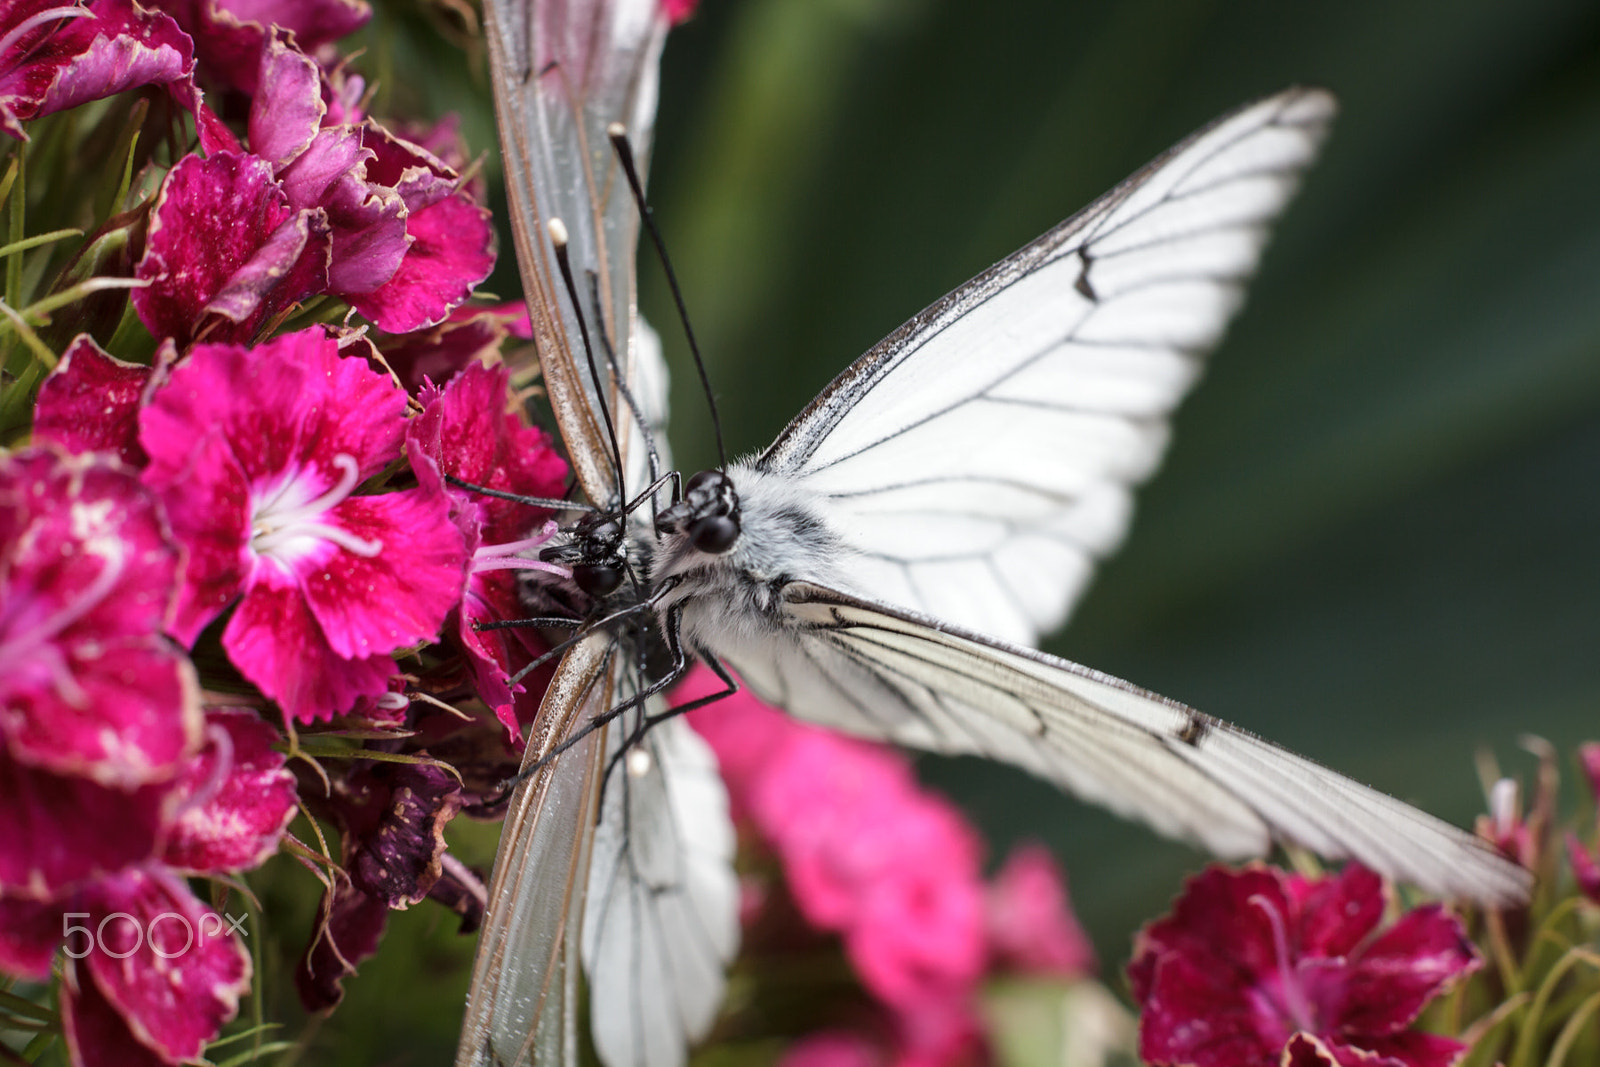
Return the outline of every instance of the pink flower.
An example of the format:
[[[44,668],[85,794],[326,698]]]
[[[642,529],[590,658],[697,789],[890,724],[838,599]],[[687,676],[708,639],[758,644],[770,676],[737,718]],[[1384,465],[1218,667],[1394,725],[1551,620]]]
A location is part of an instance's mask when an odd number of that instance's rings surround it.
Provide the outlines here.
[[[9,757],[21,764],[123,790],[167,778],[198,743],[201,724],[196,679],[187,658],[161,634],[176,591],[179,554],[155,500],[130,471],[103,455],[64,456],[48,448],[0,456],[0,663],[0,731]]]
[[[511,747],[521,750],[521,724],[536,712],[550,673],[513,687],[509,679],[546,650],[536,633],[526,629],[476,630],[474,625],[525,617],[517,592],[517,571],[535,565],[518,554],[543,542],[527,536],[546,515],[520,504],[449,486],[453,514],[466,539],[472,560],[466,591],[452,629],[466,657],[476,691],[506,726]],[[411,423],[407,440],[436,462],[441,472],[478,486],[532,496],[559,498],[565,494],[568,469],[544,431],[526,425],[513,411],[506,368],[472,364],[441,389],[430,384],[422,389],[423,414]]]
[[[1216,865],[1189,880],[1171,915],[1144,928],[1128,971],[1136,1000],[1142,1005],[1139,1053],[1146,1063],[1222,1067],[1276,1067],[1281,1062],[1372,1067],[1443,1067],[1454,1062],[1465,1046],[1448,1038],[1406,1030],[1427,1003],[1481,964],[1457,919],[1437,904],[1417,907],[1380,932],[1385,903],[1380,877],[1352,863],[1339,874],[1315,880],[1259,865],[1233,871]]]
[[[237,598],[239,602],[221,637],[233,665],[294,718],[309,722],[349,711],[360,697],[381,697],[396,669],[391,652],[434,637],[461,593],[465,563],[463,537],[448,517],[448,500],[437,485],[375,495],[354,495],[361,483],[401,457],[406,395],[361,359],[341,357],[337,343],[314,328],[274,340],[251,351],[234,345],[197,345],[140,413],[140,442],[152,459],[143,479],[165,502],[175,536],[190,554],[172,632],[187,643]]]
[[[1047,849],[1036,844],[1015,848],[993,880],[986,897],[986,917],[989,942],[994,961],[1021,972],[1051,974],[1068,978],[1081,977],[1095,967],[1094,950],[1074,915],[1068,897],[1065,875]]]
[[[250,987],[250,958],[224,918],[194,897],[182,879],[154,865],[130,868],[94,881],[45,905],[0,898],[0,961],[8,970],[41,980],[47,977],[55,949],[64,943],[69,958],[62,1000],[62,1020],[74,1063],[96,1065],[151,1062],[171,1064],[199,1057],[205,1045],[236,1012],[240,996]]]
[[[284,767],[284,757],[268,748],[277,733],[248,711],[217,711],[208,716],[209,745],[182,765],[159,810],[174,813],[163,829],[167,837],[165,862],[153,858],[99,874],[41,902],[0,897],[0,968],[38,978],[47,976],[57,948],[63,945],[68,956],[62,1002],[64,1030],[73,1061],[80,1064],[171,1063],[195,1058],[234,1013],[250,979],[249,959],[228,921],[195,898],[174,866],[201,875],[235,872],[256,866],[272,852],[295,809],[294,779]],[[107,825],[112,833],[127,834],[128,803],[117,810],[79,809],[79,820]],[[16,808],[3,797],[8,813]]]
[[[169,16],[144,9],[128,0],[93,0],[83,5],[47,0],[13,0],[0,7],[0,130],[26,141],[23,122],[140,86],[168,85],[181,102],[192,110],[198,101],[192,84],[193,44]]]

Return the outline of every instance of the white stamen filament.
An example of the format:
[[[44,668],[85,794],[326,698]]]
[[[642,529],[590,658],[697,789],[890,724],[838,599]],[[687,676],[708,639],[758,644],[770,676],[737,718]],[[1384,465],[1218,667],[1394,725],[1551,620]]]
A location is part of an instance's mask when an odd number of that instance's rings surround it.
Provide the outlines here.
[[[90,11],[84,8],[73,6],[63,6],[44,10],[26,19],[0,39],[0,56],[10,52],[20,38],[33,28],[45,22],[96,16]]]
[[[1507,777],[1502,777],[1491,787],[1489,799],[1489,808],[1493,817],[1496,833],[1503,838],[1510,835],[1514,830],[1518,816],[1519,802],[1519,790],[1517,780]]]
[[[287,485],[257,507],[252,530],[252,548],[260,555],[271,555],[283,549],[296,538],[304,538],[331,542],[353,554],[369,558],[378,555],[382,548],[382,541],[364,539],[341,527],[317,520],[327,511],[348,497],[360,482],[359,466],[353,456],[341,453],[334,456],[332,462],[342,472],[339,482],[318,498],[303,504],[279,509],[276,505],[287,494]]]
[[[472,570],[477,571],[508,570],[536,570],[553,574],[564,579],[571,579],[570,568],[539,560],[522,557],[515,554],[543,546],[554,536],[558,529],[557,523],[548,520],[532,537],[523,540],[478,548],[474,554]]]
[[[1291,970],[1289,949],[1284,919],[1271,899],[1257,893],[1249,898],[1248,903],[1262,910],[1266,915],[1271,926],[1285,1006],[1299,1030],[1314,1032],[1312,1014],[1303,989]]]

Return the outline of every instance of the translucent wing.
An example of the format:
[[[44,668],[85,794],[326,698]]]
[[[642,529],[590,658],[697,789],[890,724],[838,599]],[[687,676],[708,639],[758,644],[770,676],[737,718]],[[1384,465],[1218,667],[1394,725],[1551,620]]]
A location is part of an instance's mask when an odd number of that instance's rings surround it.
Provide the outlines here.
[[[582,955],[591,990],[592,1033],[600,1059],[611,1067],[683,1067],[688,1043],[703,1037],[714,1019],[725,989],[724,968],[737,946],[737,881],[732,868],[734,840],[726,793],[710,749],[681,718],[656,725],[614,764],[604,793],[602,821],[594,836],[584,917]],[[629,724],[611,730],[610,755],[618,754]]]
[[[575,1063],[579,932],[590,980],[590,1021],[597,1048],[610,1067],[682,1063],[686,1038],[703,1033],[721,999],[723,965],[732,952],[737,930],[726,797],[709,751],[681,724],[647,740],[647,770],[628,777],[623,760],[595,826],[603,757],[621,744],[616,725],[593,735],[518,787],[503,831],[457,1064]],[[655,106],[657,61],[667,25],[656,0],[485,0],[486,23],[518,257],[545,383],[570,458],[586,496],[608,507],[644,485],[653,469],[650,444],[664,427],[666,379],[657,340],[636,317],[633,267],[639,217],[605,134],[609,123],[624,123],[640,170],[646,166]],[[616,702],[630,680],[622,648],[594,651],[595,638],[569,652],[542,706],[535,729],[543,752]],[[547,233],[548,221],[562,218],[600,373],[594,381]],[[618,485],[600,405],[602,397],[618,428],[626,485]],[[585,917],[584,897],[591,887],[604,892],[603,906]],[[675,985],[655,981],[663,968],[680,979]],[[696,916],[704,938],[680,924]]]
[[[857,592],[1026,645],[1062,623],[1097,561],[1120,543],[1131,511],[1131,489],[1154,471],[1168,438],[1168,416],[1199,375],[1204,359],[1238,306],[1273,221],[1293,193],[1335,110],[1331,96],[1318,90],[1294,89],[1236,111],[1178,145],[1076,216],[919,314],[846,370],[792,423],[756,464],[764,471],[792,476],[828,501],[827,516],[856,555],[846,581]]]
[[[587,883],[590,833],[595,821],[596,789],[603,752],[601,734],[593,734],[521,783],[511,797],[494,866],[456,1063],[458,1067],[521,1067],[533,1064],[557,1065],[576,1062],[578,946],[582,891]],[[534,734],[526,748],[524,766],[530,766],[571,733],[574,725],[609,708],[614,694],[610,638],[599,635],[574,647],[562,661],[543,699]]]
[[[784,589],[782,606],[793,640],[730,649],[729,659],[757,692],[801,718],[938,752],[980,755],[1022,767],[1082,797],[1229,858],[1261,854],[1276,840],[1294,842],[1329,858],[1353,858],[1386,876],[1441,894],[1497,902],[1525,900],[1533,877],[1474,836],[1220,720],[1087,668],[806,583],[792,583]]]
[[[623,122],[642,170],[647,164],[656,103],[658,61],[667,26],[657,0],[486,0],[484,9],[509,199],[523,283],[546,386],[566,447],[582,487],[591,500],[607,505],[619,495],[596,397],[603,392],[613,412],[618,406],[602,348],[596,355],[603,381],[597,385],[590,377],[576,324],[545,230],[550,218],[561,218],[568,229],[570,254],[592,334],[610,346],[622,368],[631,366],[635,312],[634,256],[639,218],[604,131],[611,122]],[[589,273],[599,290],[598,309],[590,306]]]

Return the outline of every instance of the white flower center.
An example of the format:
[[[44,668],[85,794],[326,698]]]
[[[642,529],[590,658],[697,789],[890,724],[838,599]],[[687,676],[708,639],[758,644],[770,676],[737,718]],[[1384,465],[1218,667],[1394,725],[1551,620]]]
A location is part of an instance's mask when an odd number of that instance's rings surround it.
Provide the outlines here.
[[[251,547],[257,554],[286,565],[311,554],[325,543],[331,543],[359,556],[374,557],[382,550],[382,541],[362,539],[343,527],[324,521],[324,514],[349,496],[360,482],[359,467],[354,457],[340,452],[332,458],[341,475],[339,482],[314,499],[307,499],[312,489],[304,474],[288,478],[273,491],[258,496],[253,500]]]

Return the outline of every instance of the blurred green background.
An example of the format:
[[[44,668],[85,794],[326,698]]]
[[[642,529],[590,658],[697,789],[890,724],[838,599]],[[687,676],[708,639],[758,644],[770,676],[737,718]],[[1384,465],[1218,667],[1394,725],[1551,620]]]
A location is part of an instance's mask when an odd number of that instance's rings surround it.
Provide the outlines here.
[[[1331,87],[1344,107],[1325,155],[1278,233],[1245,311],[1180,415],[1167,465],[1142,494],[1133,534],[1050,649],[1229,718],[1465,825],[1482,806],[1473,758],[1481,745],[1525,773],[1518,737],[1534,732],[1564,747],[1600,732],[1600,5],[1572,1],[1300,3],[1022,0],[709,0],[667,45],[652,191],[706,353],[732,448],[761,448],[837,371],[918,309],[1077,209],[1170,143],[1232,106],[1298,81]],[[1069,868],[1075,900],[1115,985],[1136,926],[1159,913],[1200,857],[1011,772],[970,761],[922,760],[921,770],[977,818],[997,855],[1020,836],[1045,839]],[[439,1063],[453,1046],[471,946],[427,905],[401,917],[381,957],[368,963],[303,1062]],[[438,13],[382,6],[363,65],[383,83],[390,109],[460,110],[474,151],[492,144],[484,71],[438,39]],[[659,277],[646,263],[643,302],[675,362],[673,443],[687,469],[710,459],[708,426]],[[517,291],[508,237],[495,284],[506,297]],[[487,862],[493,833],[464,834],[461,848]]]

